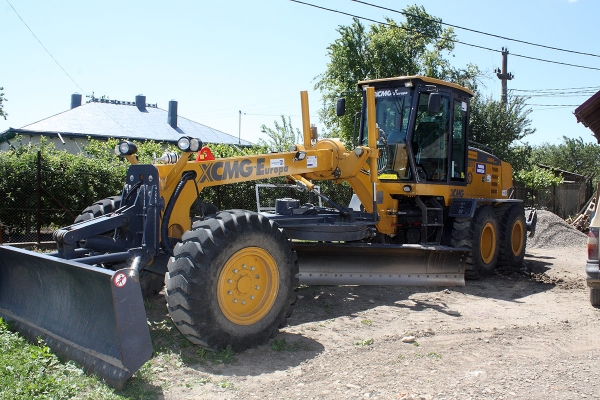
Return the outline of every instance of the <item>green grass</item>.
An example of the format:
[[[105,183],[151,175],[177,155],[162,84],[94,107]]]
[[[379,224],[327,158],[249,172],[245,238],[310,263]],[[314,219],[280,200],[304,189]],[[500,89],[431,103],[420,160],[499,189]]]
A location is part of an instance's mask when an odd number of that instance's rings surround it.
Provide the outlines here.
[[[369,346],[373,344],[374,342],[375,341],[371,338],[369,339],[360,340],[353,343],[355,344],[353,345],[362,347],[365,346]]]
[[[272,340],[270,344],[270,348],[275,351],[282,352],[284,351],[295,352],[301,349],[302,348],[302,344],[298,341],[291,342],[287,342],[286,339],[276,340]]]
[[[232,364],[236,362],[233,351],[230,346],[219,352],[214,352],[193,346],[181,335],[169,318],[150,322],[150,329],[155,351],[153,359],[144,364],[127,382],[123,391],[119,392],[104,384],[101,379],[85,374],[83,370],[72,361],[62,362],[40,339],[37,344],[32,344],[10,329],[8,324],[0,318],[0,400],[27,399],[67,399],[71,398],[91,400],[102,399],[157,399],[161,397],[162,391],[175,384],[160,378],[165,371],[184,370],[190,364]],[[220,388],[234,390],[233,384],[225,379],[217,380],[205,375],[195,375],[181,384],[187,387],[202,386],[211,381]]]
[[[60,399],[76,397],[88,399],[99,398],[123,398],[96,379],[85,375],[82,369],[72,362],[62,363],[43,342],[39,341],[37,345],[31,344],[17,334],[10,331],[8,325],[0,317],[0,388],[0,399]]]

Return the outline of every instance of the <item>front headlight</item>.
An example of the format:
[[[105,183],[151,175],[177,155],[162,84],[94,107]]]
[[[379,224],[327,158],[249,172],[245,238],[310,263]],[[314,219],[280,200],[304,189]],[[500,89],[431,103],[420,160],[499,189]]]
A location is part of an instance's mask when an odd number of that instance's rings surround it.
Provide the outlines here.
[[[126,156],[135,154],[137,152],[137,148],[135,144],[131,142],[127,141],[123,141],[118,144],[115,148],[115,154],[119,156]]]
[[[195,152],[199,150],[202,146],[202,142],[199,139],[190,137],[181,137],[178,141],[177,145],[180,150],[184,152]]]

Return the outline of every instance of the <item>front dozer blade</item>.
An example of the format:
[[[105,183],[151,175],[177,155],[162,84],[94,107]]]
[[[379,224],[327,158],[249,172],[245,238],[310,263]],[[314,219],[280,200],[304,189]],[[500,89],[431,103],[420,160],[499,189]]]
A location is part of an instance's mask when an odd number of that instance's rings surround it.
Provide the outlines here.
[[[324,243],[294,242],[294,248],[298,255],[300,283],[308,285],[392,285],[415,286],[464,286],[465,263],[469,250],[465,248],[455,248],[437,245],[396,245],[361,243]]]
[[[70,260],[61,259],[0,244],[0,317],[13,322],[17,330],[24,336],[33,341],[40,336],[58,357],[76,361],[89,373],[98,375],[109,385],[120,390],[128,379],[151,357],[153,350],[142,297],[139,281],[130,269],[112,271],[90,266]]]

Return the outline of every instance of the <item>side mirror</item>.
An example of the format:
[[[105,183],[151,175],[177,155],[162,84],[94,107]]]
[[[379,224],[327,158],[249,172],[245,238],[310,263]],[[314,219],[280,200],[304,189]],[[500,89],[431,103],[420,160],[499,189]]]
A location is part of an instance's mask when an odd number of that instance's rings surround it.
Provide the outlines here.
[[[440,112],[441,106],[441,97],[439,93],[432,93],[429,95],[428,104],[428,110],[427,108],[428,113],[430,113],[435,114]]]
[[[346,102],[345,98],[341,97],[343,98],[338,98],[336,106],[336,115],[339,117],[345,115],[346,103]]]

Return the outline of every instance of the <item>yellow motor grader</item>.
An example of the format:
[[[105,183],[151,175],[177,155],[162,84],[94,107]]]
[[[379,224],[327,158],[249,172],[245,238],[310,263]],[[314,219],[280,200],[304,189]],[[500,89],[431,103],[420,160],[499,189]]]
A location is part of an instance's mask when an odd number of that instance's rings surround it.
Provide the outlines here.
[[[181,154],[167,153],[153,164],[143,165],[137,162],[134,143],[123,141],[114,150],[131,162],[121,196],[101,200],[85,210],[72,225],[55,231],[56,253],[41,254],[2,245],[0,249],[0,317],[13,321],[18,330],[30,338],[41,336],[58,355],[77,361],[87,370],[100,376],[118,389],[152,355],[152,347],[139,283],[156,273],[164,274],[166,304],[174,324],[191,342],[215,350],[231,345],[237,351],[268,341],[285,324],[295,302],[297,285],[464,285],[464,277],[475,279],[491,273],[498,264],[518,267],[524,258],[527,231],[535,219],[526,220],[522,201],[512,198],[512,167],[486,151],[468,147],[469,100],[474,93],[458,85],[421,76],[410,76],[359,82],[363,98],[362,112],[356,115],[358,145],[349,150],[338,139],[318,139],[310,124],[307,93],[302,91],[303,141],[288,152],[215,159],[207,156],[199,139],[183,136],[178,143]],[[325,207],[291,198],[277,199],[274,213],[239,210],[220,211],[201,200],[205,187],[284,176],[299,190],[313,192],[326,202]],[[340,205],[314,189],[314,181],[348,182],[355,194],[350,206]],[[338,116],[345,112],[345,100],[338,100]],[[200,203],[200,216],[189,212]]]

